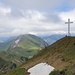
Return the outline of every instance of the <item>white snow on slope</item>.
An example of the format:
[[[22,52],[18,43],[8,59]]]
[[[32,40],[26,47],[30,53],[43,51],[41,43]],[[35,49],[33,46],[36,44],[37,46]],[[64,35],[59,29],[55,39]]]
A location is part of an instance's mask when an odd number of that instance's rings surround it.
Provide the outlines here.
[[[15,40],[13,47],[14,48],[17,46],[20,40],[21,39],[16,39],[18,40]]]
[[[18,44],[20,40],[21,39],[17,39],[15,42],[15,44]]]
[[[13,48],[14,48],[18,45],[14,45]]]
[[[53,69],[55,68],[45,63],[40,63],[36,65],[28,70],[29,73],[30,71],[30,75],[48,75],[52,72],[51,71],[55,70]]]

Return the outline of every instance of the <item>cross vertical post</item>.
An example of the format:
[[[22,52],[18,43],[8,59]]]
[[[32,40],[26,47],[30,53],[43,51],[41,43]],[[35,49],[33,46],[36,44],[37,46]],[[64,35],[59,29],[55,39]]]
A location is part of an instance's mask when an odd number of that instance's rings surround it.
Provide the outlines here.
[[[67,24],[68,24],[68,36],[70,36],[70,24],[74,22],[70,22],[70,19],[67,20],[69,21],[64,23]]]

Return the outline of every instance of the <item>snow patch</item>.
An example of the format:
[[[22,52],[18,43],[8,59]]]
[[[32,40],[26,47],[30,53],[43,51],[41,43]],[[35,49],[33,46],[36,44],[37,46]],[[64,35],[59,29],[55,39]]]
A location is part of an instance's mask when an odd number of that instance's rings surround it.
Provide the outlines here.
[[[21,39],[17,39],[15,42],[15,44],[18,44],[20,40]]]
[[[20,40],[21,39],[17,39],[14,43],[13,48],[15,48],[18,44]]]
[[[45,63],[40,63],[36,65],[28,70],[29,73],[30,71],[30,75],[48,75],[52,72],[51,71],[55,70],[53,69],[55,68]]]
[[[14,45],[13,48],[14,48],[18,45]]]

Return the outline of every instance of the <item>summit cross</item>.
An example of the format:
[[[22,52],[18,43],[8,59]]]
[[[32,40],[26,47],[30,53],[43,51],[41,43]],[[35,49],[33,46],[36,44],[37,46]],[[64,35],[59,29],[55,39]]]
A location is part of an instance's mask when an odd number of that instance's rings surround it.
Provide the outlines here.
[[[70,36],[70,24],[74,22],[69,21],[71,20],[69,18],[67,23],[66,21],[65,24],[68,24],[68,36]]]

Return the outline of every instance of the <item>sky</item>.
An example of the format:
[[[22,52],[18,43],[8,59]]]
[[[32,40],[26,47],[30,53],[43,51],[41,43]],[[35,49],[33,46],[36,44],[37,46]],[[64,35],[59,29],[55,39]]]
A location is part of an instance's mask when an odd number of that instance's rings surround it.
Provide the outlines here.
[[[74,22],[72,25],[71,23],[71,34],[75,34],[75,4],[75,0],[0,0],[0,37],[10,36],[14,36],[24,34],[28,34],[41,35],[45,35],[60,34],[67,34],[67,31],[68,25],[64,23],[68,21],[68,18],[72,19],[70,20]]]

